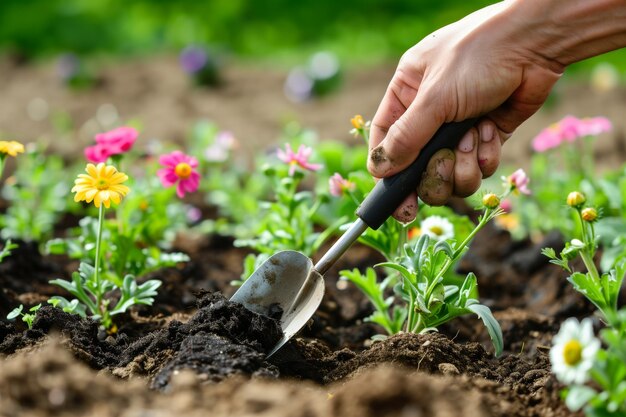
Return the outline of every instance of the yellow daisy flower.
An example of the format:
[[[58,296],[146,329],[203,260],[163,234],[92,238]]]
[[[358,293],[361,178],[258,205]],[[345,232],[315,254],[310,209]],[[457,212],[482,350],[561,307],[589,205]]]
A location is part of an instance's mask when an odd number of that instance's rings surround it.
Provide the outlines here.
[[[76,193],[73,201],[85,201],[90,204],[93,200],[95,206],[99,208],[102,203],[108,209],[112,200],[115,204],[119,204],[121,200],[130,190],[127,186],[121,184],[127,180],[129,176],[119,171],[113,166],[100,163],[97,166],[93,164],[87,164],[86,169],[87,174],[79,174],[71,191]]]
[[[0,157],[4,155],[4,156],[9,155],[9,156],[16,157],[18,153],[24,153],[24,145],[19,142],[15,141],[0,141]]]

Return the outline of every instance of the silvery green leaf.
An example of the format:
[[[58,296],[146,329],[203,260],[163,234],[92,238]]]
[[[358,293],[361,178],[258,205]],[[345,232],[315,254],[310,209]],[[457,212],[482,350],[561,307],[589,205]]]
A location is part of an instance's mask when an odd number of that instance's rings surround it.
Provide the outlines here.
[[[449,258],[452,258],[454,254],[453,248],[451,246],[447,241],[439,241],[434,247],[434,252],[435,254],[441,251],[445,253]]]
[[[574,385],[570,387],[565,399],[565,403],[568,408],[572,411],[578,411],[597,395],[596,391],[589,387],[582,385]]]
[[[485,325],[492,341],[495,351],[495,356],[499,356],[502,352],[503,348],[503,337],[501,328],[499,324],[488,307],[480,304],[472,304],[467,306],[468,309],[478,315]]]

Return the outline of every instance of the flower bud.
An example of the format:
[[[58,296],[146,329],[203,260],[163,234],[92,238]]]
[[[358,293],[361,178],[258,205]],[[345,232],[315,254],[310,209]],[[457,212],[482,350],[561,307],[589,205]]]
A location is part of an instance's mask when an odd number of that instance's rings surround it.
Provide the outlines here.
[[[582,219],[587,222],[593,222],[597,219],[598,215],[597,210],[594,208],[590,207],[582,210],[581,215]]]
[[[365,123],[364,118],[360,115],[356,115],[350,120],[352,125],[355,129],[362,129],[365,127]]]
[[[577,249],[581,249],[585,247],[585,243],[578,239],[573,239],[570,241],[570,245],[575,248]]]
[[[567,198],[567,204],[571,207],[577,208],[584,204],[586,200],[585,196],[580,192],[576,191],[572,191],[574,192],[570,192]]]
[[[483,196],[482,202],[485,207],[489,209],[493,209],[497,208],[500,204],[500,200],[498,196],[492,193],[488,193]]]

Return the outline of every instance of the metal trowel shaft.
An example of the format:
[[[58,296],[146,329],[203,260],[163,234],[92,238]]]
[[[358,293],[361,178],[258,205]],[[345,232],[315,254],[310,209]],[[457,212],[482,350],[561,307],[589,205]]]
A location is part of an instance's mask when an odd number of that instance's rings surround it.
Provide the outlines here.
[[[346,251],[361,235],[369,227],[362,219],[358,218],[356,220],[348,229],[337,241],[323,256],[314,267],[319,274],[323,276]]]

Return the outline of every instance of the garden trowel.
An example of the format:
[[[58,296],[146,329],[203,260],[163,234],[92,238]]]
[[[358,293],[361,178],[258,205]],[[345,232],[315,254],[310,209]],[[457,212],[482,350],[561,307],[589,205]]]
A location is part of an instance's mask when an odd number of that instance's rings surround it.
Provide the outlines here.
[[[259,266],[232,297],[231,301],[239,303],[254,312],[279,319],[284,334],[268,356],[272,355],[306,324],[318,308],[324,295],[324,283],[323,276],[368,227],[376,230],[381,226],[410,193],[416,189],[431,157],[440,149],[455,149],[459,141],[474,124],[477,119],[470,119],[462,122],[444,124],[424,147],[415,161],[403,171],[391,177],[380,180],[358,208],[356,212],[357,219],[315,265],[310,258],[297,251],[282,251],[275,254]]]

